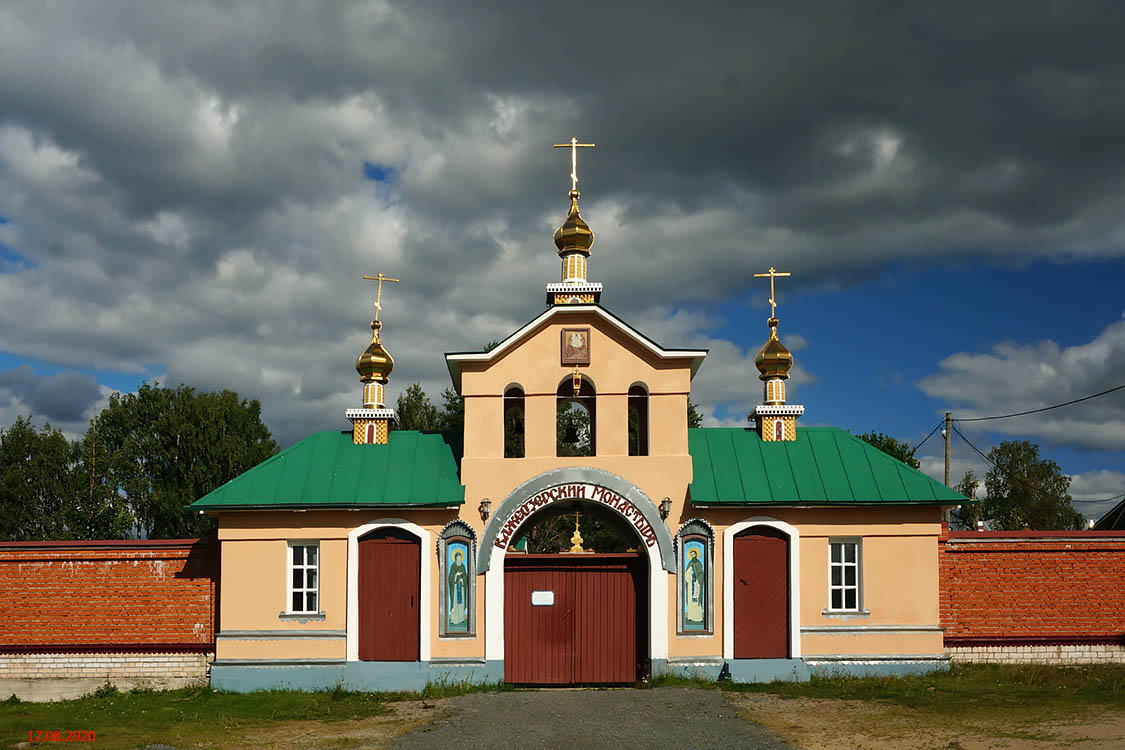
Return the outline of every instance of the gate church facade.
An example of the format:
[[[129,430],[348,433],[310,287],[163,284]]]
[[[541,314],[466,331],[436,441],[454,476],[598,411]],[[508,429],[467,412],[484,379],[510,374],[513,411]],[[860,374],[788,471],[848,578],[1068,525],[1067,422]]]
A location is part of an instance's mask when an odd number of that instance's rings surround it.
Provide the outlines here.
[[[661,346],[601,305],[602,285],[586,278],[594,235],[581,216],[575,169],[568,215],[554,236],[562,266],[561,281],[548,284],[546,309],[491,350],[445,354],[453,386],[465,400],[463,435],[394,430],[397,414],[384,403],[393,359],[381,339],[381,273],[371,343],[357,361],[364,405],[347,411],[350,430],[315,433],[204,497],[191,508],[218,516],[223,581],[212,685],[223,689],[294,688],[417,689],[432,681],[499,681],[521,684],[627,684],[665,671],[749,680],[807,677],[814,670],[891,673],[944,667],[939,617],[938,552],[942,509],[964,498],[839,429],[797,427],[803,408],[786,402],[785,383],[794,359],[781,343],[772,307],[766,343],[755,358],[763,394],[747,428],[687,428],[688,395],[707,351]],[[627,550],[586,552],[576,528],[574,553],[528,554],[525,536],[538,521],[558,513],[612,513],[633,539]],[[585,411],[584,456],[560,455],[559,406],[573,401]]]

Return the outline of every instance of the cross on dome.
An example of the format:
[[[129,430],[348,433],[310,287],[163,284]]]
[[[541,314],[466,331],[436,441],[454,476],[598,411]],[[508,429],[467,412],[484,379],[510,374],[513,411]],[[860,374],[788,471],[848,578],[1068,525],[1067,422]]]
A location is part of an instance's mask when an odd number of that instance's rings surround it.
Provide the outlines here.
[[[577,159],[577,148],[592,148],[596,145],[592,143],[587,144],[583,143],[578,143],[576,138],[572,137],[570,143],[558,144],[553,145],[554,148],[571,148],[572,166],[571,178],[572,184],[571,192],[575,194],[578,190]]]

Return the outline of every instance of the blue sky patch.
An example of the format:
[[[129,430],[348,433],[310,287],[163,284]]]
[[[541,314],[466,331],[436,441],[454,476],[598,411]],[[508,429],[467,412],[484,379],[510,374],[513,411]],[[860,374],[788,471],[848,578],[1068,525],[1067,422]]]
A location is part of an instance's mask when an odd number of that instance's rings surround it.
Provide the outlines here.
[[[396,170],[392,167],[385,165],[376,164],[364,161],[364,175],[366,179],[377,182],[386,183],[392,182],[396,176]]]
[[[37,265],[28,259],[13,248],[3,243],[0,243],[0,274],[11,274],[18,273],[35,268]]]

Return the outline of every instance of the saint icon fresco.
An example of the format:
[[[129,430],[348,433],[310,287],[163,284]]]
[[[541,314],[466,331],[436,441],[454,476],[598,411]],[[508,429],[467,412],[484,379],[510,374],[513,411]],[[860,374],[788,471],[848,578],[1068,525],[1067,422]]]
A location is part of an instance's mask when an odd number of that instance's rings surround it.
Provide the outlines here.
[[[448,557],[446,583],[447,631],[454,632],[468,632],[468,608],[469,584],[468,573],[465,561],[467,550],[467,545],[461,542],[449,543],[446,548]]]
[[[692,540],[684,543],[683,594],[683,630],[706,630],[706,573],[704,565],[704,542]]]

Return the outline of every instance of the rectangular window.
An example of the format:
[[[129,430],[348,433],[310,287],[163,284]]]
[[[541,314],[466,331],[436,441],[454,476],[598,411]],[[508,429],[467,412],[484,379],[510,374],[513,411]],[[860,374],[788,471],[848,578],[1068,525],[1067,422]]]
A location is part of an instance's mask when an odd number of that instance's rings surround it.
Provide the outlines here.
[[[288,613],[317,613],[319,605],[319,545],[315,542],[289,542],[288,547]]]
[[[861,546],[858,540],[830,541],[829,580],[829,610],[850,611],[859,611],[862,606],[860,586],[860,560]]]

